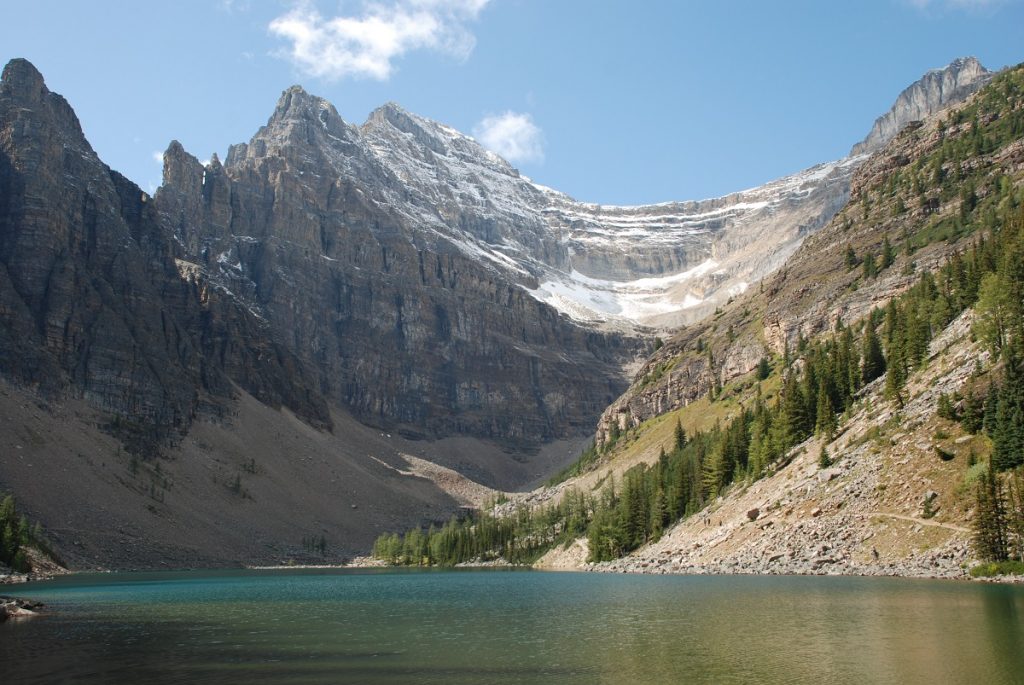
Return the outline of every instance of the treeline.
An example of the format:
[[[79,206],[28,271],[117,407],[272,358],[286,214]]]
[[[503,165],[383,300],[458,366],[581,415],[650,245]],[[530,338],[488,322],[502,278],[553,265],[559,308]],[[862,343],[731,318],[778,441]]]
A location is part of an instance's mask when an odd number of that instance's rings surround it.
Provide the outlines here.
[[[486,512],[469,514],[463,518],[454,517],[441,527],[431,526],[426,530],[415,528],[402,535],[394,533],[381,535],[374,543],[372,556],[397,565],[428,566],[452,566],[463,562],[499,560],[514,564],[530,564],[558,542],[570,542],[584,532],[594,509],[593,499],[574,490],[566,495],[558,504],[545,506],[535,510],[519,507],[509,515],[495,516]]]
[[[33,545],[45,548],[42,529],[40,523],[30,526],[28,519],[17,512],[15,500],[12,495],[6,495],[0,503],[0,562],[18,572],[25,573],[32,569],[25,550],[29,545]]]

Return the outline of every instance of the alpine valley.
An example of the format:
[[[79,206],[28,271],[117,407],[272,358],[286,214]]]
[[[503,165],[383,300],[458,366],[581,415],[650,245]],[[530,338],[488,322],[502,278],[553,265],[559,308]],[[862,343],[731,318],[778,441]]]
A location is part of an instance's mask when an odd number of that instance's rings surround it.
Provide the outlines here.
[[[1001,437],[971,418],[1024,402],[1010,391],[1020,370],[1012,357],[1021,281],[1011,274],[1024,201],[1024,70],[992,72],[968,57],[926,74],[903,92],[845,158],[720,198],[626,207],[583,203],[532,181],[467,135],[388,103],[358,126],[344,121],[332,104],[295,86],[283,92],[265,127],[204,165],[175,141],[163,153],[163,184],[151,196],[99,160],[70,106],[25,59],[8,62],[0,85],[0,488],[38,528],[18,565],[45,567],[47,555],[76,570],[339,562],[370,553],[390,563],[522,562],[553,568],[679,572],[835,573],[960,576],[985,552],[970,544],[985,463],[1002,459]],[[1010,303],[991,302],[1009,287]]]

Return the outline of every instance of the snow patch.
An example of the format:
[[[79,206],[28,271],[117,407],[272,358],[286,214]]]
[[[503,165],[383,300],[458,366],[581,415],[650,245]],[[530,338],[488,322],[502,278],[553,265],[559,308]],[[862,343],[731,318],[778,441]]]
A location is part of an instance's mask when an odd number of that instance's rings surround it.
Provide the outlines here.
[[[660,277],[650,277],[626,281],[615,281],[592,278],[575,270],[558,278],[543,282],[535,289],[526,289],[534,298],[550,305],[574,319],[581,321],[604,321],[615,318],[633,321],[670,313],[700,305],[703,299],[688,291],[681,300],[671,295],[670,290],[688,281],[712,272],[719,265],[716,261],[709,259],[687,271]]]

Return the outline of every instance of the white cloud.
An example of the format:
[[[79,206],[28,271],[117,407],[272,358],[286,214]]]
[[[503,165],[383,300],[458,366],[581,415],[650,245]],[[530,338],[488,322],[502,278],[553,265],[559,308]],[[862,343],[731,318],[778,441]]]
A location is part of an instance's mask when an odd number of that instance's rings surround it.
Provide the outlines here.
[[[501,114],[485,116],[473,129],[473,135],[483,146],[512,162],[518,163],[535,162],[544,162],[544,139],[542,130],[536,125],[529,114],[507,111]]]
[[[152,156],[153,160],[158,164],[163,165],[164,159],[164,153],[161,151],[153,151]]]
[[[289,42],[290,47],[278,53],[308,75],[329,80],[337,80],[348,76],[387,80],[395,68],[393,62],[408,52],[416,50],[432,50],[464,59],[470,55],[476,40],[466,24],[475,19],[490,0],[364,0],[361,14],[357,16],[337,16],[330,18],[323,17],[310,0],[298,0],[289,12],[274,19],[269,25],[270,33]]]
[[[243,13],[249,11],[250,7],[250,0],[220,0],[220,9],[230,14],[237,12]]]
[[[981,10],[993,8],[1004,3],[1007,0],[905,0],[912,6],[922,11],[931,9],[948,10]]]

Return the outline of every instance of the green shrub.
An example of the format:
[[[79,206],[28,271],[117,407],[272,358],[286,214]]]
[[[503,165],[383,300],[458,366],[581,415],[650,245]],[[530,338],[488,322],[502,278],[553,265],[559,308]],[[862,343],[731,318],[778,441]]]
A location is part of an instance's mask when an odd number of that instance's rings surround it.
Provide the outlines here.
[[[994,562],[983,563],[971,568],[970,575],[975,578],[984,577],[992,577],[1000,575],[1024,575],[1024,562],[1011,560],[1012,561]]]

